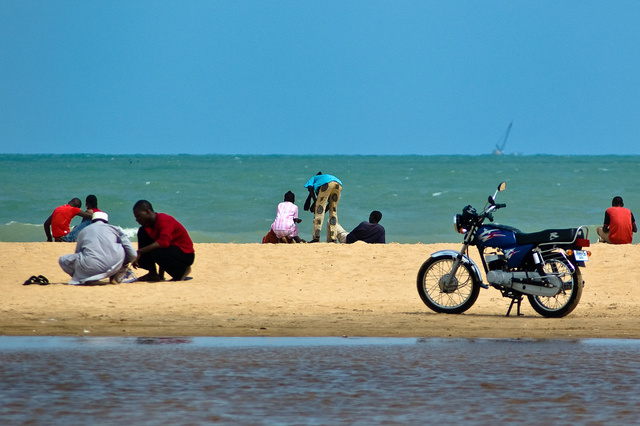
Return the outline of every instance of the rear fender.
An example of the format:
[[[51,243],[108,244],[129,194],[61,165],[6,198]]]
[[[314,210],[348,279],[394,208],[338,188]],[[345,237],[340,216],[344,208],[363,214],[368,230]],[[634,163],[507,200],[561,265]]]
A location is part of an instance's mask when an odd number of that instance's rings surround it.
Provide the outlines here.
[[[480,270],[476,264],[466,255],[462,255],[462,263],[470,265],[474,275],[480,285],[484,288],[488,288],[489,287],[483,284],[482,276]],[[452,250],[443,250],[432,253],[430,257],[436,259],[448,259],[455,260],[459,256],[459,252]]]

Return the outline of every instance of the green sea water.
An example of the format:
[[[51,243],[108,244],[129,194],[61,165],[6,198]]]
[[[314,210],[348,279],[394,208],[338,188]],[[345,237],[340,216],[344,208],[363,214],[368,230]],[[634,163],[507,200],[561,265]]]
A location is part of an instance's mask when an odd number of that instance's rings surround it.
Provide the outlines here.
[[[258,243],[267,232],[275,216],[277,205],[288,190],[294,191],[302,220],[300,232],[302,238],[309,239],[312,231],[312,214],[301,209],[307,194],[303,184],[318,171],[335,175],[344,183],[338,211],[340,224],[348,231],[367,218],[371,210],[380,210],[383,214],[382,225],[387,229],[387,242],[412,243],[458,242],[462,239],[453,230],[452,217],[468,204],[481,208],[500,182],[507,181],[507,190],[499,195],[499,201],[509,206],[496,214],[496,221],[516,227],[525,232],[585,225],[590,226],[592,242],[596,240],[595,227],[602,223],[604,212],[615,195],[621,195],[632,212],[640,212],[640,156],[320,156],[124,155],[0,155],[0,241],[28,242],[46,240],[42,225],[54,208],[75,196],[83,200],[89,194],[95,194],[99,201],[99,208],[109,213],[111,223],[120,226],[133,236],[137,227],[131,208],[138,199],[148,199],[157,211],[171,214],[186,226],[195,242]]]

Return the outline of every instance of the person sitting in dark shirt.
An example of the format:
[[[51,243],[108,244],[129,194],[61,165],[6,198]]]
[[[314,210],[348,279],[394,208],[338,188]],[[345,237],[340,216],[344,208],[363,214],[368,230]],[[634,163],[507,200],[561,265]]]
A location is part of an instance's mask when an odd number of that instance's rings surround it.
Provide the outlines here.
[[[150,202],[146,200],[140,200],[133,206],[133,213],[137,222],[141,225],[137,232],[138,242],[137,258],[132,262],[132,267],[145,269],[150,272],[137,279],[139,281],[162,281],[165,270],[172,277],[172,281],[185,281],[192,278],[187,276],[191,271],[191,266],[194,262],[195,254],[193,242],[184,226],[171,216],[167,214],[155,212]]]
[[[342,243],[346,243],[350,244],[359,241],[363,241],[367,243],[376,243],[385,244],[385,228],[378,223],[382,217],[382,213],[378,211],[372,211],[369,217],[369,221],[363,221],[348,234],[343,228],[338,225],[338,240]]]

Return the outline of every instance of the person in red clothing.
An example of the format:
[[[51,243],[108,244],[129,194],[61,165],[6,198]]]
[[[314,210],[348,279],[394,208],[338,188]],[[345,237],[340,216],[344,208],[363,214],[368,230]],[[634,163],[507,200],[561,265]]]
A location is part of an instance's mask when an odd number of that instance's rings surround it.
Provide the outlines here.
[[[597,228],[597,232],[600,237],[601,241],[613,244],[632,244],[633,233],[637,232],[637,228],[633,214],[630,210],[624,207],[623,197],[617,196],[612,199],[612,206],[605,211],[604,225]]]
[[[82,204],[80,198],[72,198],[67,204],[57,207],[44,223],[44,229],[48,242],[54,241],[59,242],[64,241],[64,237],[70,232],[70,224],[72,219],[76,216],[91,220],[92,213],[86,212],[81,209]]]
[[[76,242],[79,232],[87,226],[92,223],[92,219],[88,219],[84,218],[81,223],[77,225],[66,235],[62,239],[62,241],[67,242]],[[87,196],[85,202],[86,208],[85,212],[91,214],[102,211],[98,208],[98,204],[97,197],[91,194]]]
[[[138,255],[132,266],[150,271],[145,275],[141,277],[137,281],[160,281],[164,279],[164,271],[172,277],[172,281],[181,281],[189,279],[188,275],[191,271],[191,266],[194,262],[195,254],[193,243],[186,229],[174,218],[167,214],[155,212],[150,202],[146,200],[140,200],[133,206],[133,213],[137,221],[141,226],[138,231]]]

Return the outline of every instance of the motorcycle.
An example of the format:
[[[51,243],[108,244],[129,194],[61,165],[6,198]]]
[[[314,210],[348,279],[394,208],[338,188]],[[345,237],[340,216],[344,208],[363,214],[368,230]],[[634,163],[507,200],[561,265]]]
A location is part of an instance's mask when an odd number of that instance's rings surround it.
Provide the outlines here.
[[[506,189],[506,183],[502,182],[479,214],[471,205],[466,206],[461,213],[454,216],[454,224],[456,231],[464,235],[461,251],[447,250],[435,252],[420,268],[417,279],[417,288],[422,301],[433,311],[441,313],[460,314],[471,308],[476,301],[481,288],[487,289],[491,286],[501,291],[503,297],[510,298],[511,302],[506,315],[510,315],[513,306],[517,305],[517,316],[522,315],[520,311],[522,299],[526,296],[534,310],[543,317],[556,318],[566,316],[576,308],[580,300],[584,284],[580,269],[585,266],[591,253],[583,248],[590,246],[587,226],[565,229],[553,229],[532,233],[524,233],[513,227],[491,223],[485,224],[486,219],[493,223],[493,213],[507,204],[496,204],[497,193]],[[480,269],[468,254],[469,246],[477,246],[488,284],[483,283]]]

